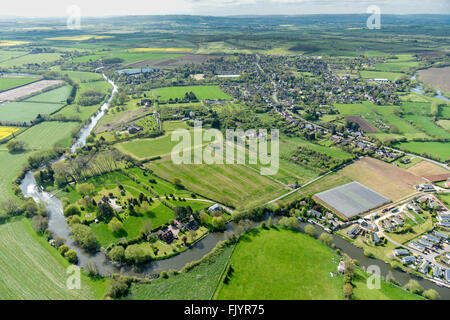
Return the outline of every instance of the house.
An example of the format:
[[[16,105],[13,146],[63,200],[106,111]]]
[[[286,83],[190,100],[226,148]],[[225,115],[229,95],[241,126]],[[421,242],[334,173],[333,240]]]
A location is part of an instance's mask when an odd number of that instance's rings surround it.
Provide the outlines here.
[[[376,233],[373,233],[372,238],[373,238],[373,242],[376,244],[380,243],[381,241],[379,237]]]
[[[434,236],[429,234],[427,234],[421,237],[428,241],[433,243],[434,244],[439,244],[440,242],[440,238]]]
[[[208,208],[208,210],[209,212],[220,211],[221,209],[220,205],[216,203],[214,204]]]
[[[433,247],[433,243],[424,239],[418,239],[417,241],[422,245],[426,247],[431,248]]]
[[[397,256],[405,256],[409,254],[409,251],[406,249],[394,249],[393,252],[394,255]]]
[[[174,239],[174,236],[171,230],[160,230],[157,233],[157,237],[158,235],[159,239],[167,243],[171,243]]]
[[[361,229],[359,225],[358,225],[351,229],[352,230],[347,231],[347,235],[351,238],[353,239],[354,238],[360,233]]]
[[[188,222],[185,226],[186,229],[191,230],[197,230],[199,227],[198,223],[194,220],[192,220]]]
[[[403,226],[404,223],[402,218],[398,215],[397,215],[393,217],[394,222],[399,226]]]
[[[416,242],[412,241],[413,242],[410,242],[409,246],[417,250],[422,252],[426,251],[426,247]]]
[[[441,269],[440,267],[436,265],[435,267],[434,265],[433,272],[433,277],[440,278],[442,274]]]
[[[318,219],[322,216],[322,213],[319,212],[313,209],[310,209],[312,210],[308,210],[310,211],[308,212],[310,216],[312,216]]]
[[[445,273],[445,277],[446,281],[450,283],[450,269],[447,269]]]
[[[421,265],[419,268],[419,272],[423,273],[424,274],[428,273],[428,271],[430,263],[429,261],[425,260]]]
[[[448,240],[449,236],[446,234],[436,231],[433,232],[433,233],[435,236],[445,240]]]
[[[416,185],[416,189],[419,191],[426,192],[431,192],[435,191],[435,189],[433,185],[431,184],[421,184],[417,186]]]
[[[134,134],[142,130],[142,128],[137,126],[129,126],[127,129],[128,133],[130,134]]]
[[[413,256],[408,256],[401,258],[401,260],[402,264],[407,265],[407,264],[416,263],[417,259]]]

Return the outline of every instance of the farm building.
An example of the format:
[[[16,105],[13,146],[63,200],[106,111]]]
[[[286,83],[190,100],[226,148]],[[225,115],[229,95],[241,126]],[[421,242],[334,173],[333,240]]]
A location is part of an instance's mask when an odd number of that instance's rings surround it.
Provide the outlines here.
[[[367,212],[390,202],[391,200],[372,190],[357,182],[352,182],[314,195],[315,200],[316,200],[326,207],[331,209],[347,219],[349,219],[353,217]]]

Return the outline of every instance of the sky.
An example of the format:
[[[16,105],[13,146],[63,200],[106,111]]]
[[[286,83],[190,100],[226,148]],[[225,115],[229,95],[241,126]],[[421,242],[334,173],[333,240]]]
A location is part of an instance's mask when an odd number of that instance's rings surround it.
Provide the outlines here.
[[[282,14],[294,15],[311,14],[366,13],[368,6],[375,5],[380,7],[381,13],[392,14],[450,14],[450,0],[125,0],[13,0],[2,3],[0,10],[0,16],[20,16],[43,17],[67,16],[72,12],[69,8],[73,5],[78,6],[82,16],[145,15],[185,14],[196,15],[206,15],[221,16],[225,15]]]

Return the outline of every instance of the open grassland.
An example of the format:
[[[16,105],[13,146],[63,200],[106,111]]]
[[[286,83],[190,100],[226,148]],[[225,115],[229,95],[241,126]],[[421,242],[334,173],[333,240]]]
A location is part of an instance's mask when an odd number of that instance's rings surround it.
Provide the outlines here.
[[[395,62],[381,63],[375,64],[375,68],[377,71],[390,72],[395,72],[393,73],[400,72],[405,72],[412,69],[416,68],[419,66],[419,62],[414,61],[411,61],[407,62]]]
[[[360,74],[362,78],[367,79],[387,79],[391,81],[394,81],[401,78],[405,74],[392,72],[372,71],[360,71]]]
[[[14,222],[5,224],[0,226],[0,299],[16,299],[20,300],[37,299],[54,299],[58,300],[73,299],[89,299],[100,298],[98,294],[105,281],[99,281],[93,282],[82,276],[81,286],[81,290],[69,290],[66,285],[68,275],[66,269],[70,265],[62,256],[41,237],[34,233],[29,222],[24,220]]]
[[[48,91],[32,97],[24,101],[31,102],[36,102],[55,103],[61,103],[65,101],[69,95],[71,90],[71,86],[64,86]]]
[[[376,159],[366,157],[342,169],[341,172],[346,176],[355,181],[357,181],[373,190],[394,201],[398,200],[412,194],[416,193],[415,186],[420,183],[425,183],[422,179],[401,168],[396,167]]]
[[[130,64],[143,61],[160,59],[169,58],[176,58],[185,55],[181,53],[155,52],[133,52],[124,50],[122,51],[114,51],[101,53],[97,54],[78,57],[73,60],[75,62],[85,62],[90,60],[94,61],[103,58],[103,59],[108,58],[117,58],[121,59],[123,64]]]
[[[228,300],[258,299],[326,300],[339,300],[344,299],[342,288],[344,284],[343,276],[336,274],[339,257],[333,250],[311,237],[301,233],[280,229],[258,229],[251,231],[242,237],[236,247],[230,259],[232,270],[228,283],[221,284],[214,296],[218,299]],[[399,288],[382,281],[381,290],[368,290],[365,280],[369,275],[356,267],[354,283],[355,289],[351,299],[360,300],[369,300],[373,299],[390,300],[420,299],[420,298]],[[330,277],[330,272],[334,273],[334,277]]]
[[[449,132],[450,132],[450,120],[440,120],[436,122],[438,123],[437,124],[444,129]]]
[[[342,276],[330,277],[329,273],[337,270],[338,256],[330,249],[307,235],[291,231],[272,229],[268,230],[258,229],[243,236],[238,243],[230,260],[233,270],[228,284],[223,284],[216,296],[219,300],[274,299],[315,300],[319,299],[334,300],[343,299],[342,287],[344,283]]]
[[[16,154],[12,154],[5,150],[4,146],[0,145],[0,202],[7,200],[9,198],[13,197],[13,193],[11,187],[13,180],[16,179],[32,152],[27,152]]]
[[[28,122],[36,119],[38,115],[47,115],[52,113],[60,109],[64,105],[55,103],[28,102],[12,102],[0,106],[0,119],[5,121],[16,122]]]
[[[187,188],[209,198],[216,200],[225,204],[231,205],[237,208],[247,208],[265,203],[274,198],[286,192],[287,188],[273,180],[265,176],[260,175],[259,171],[249,170],[248,166],[235,164],[229,165],[225,164],[221,165],[207,165],[183,164],[177,165],[173,163],[169,156],[162,159],[151,163],[149,166],[157,174],[169,180],[176,177],[180,179],[182,184]]]
[[[61,74],[66,75],[70,78],[75,82],[78,83],[101,80],[103,79],[103,76],[99,73],[87,72],[75,71],[71,71],[63,70],[65,71],[60,71]]]
[[[358,267],[355,271],[355,274],[353,282],[354,286],[353,295],[353,299],[358,300],[423,300],[424,298],[420,296],[416,295],[404,290],[384,281],[381,281],[381,288],[376,290],[370,289],[367,285],[367,280],[369,275],[360,269]]]
[[[14,77],[0,77],[0,92],[3,91],[7,90],[33,82],[37,80],[36,78],[32,78]]]
[[[10,127],[0,126],[0,140],[1,140],[8,137],[14,133],[20,130],[19,128],[15,127]]]
[[[231,255],[233,248],[231,246],[226,248],[211,261],[204,262],[187,272],[183,272],[176,275],[172,275],[167,278],[159,278],[154,280],[149,284],[144,284],[133,286],[129,298],[137,300],[209,300],[213,295],[218,283]]]
[[[31,150],[45,149],[50,148],[56,145],[60,147],[69,147],[71,142],[71,135],[73,131],[79,128],[80,124],[76,122],[62,122],[53,121],[49,122],[43,122],[39,124],[32,127],[16,138],[17,140],[25,142]]]
[[[230,99],[230,96],[222,91],[218,86],[181,86],[177,87],[167,87],[156,89],[150,92],[158,97],[158,99],[166,101],[170,99],[178,98],[179,99],[183,99],[186,93],[193,92],[198,100],[213,99],[219,99],[226,100]]]
[[[447,142],[429,141],[409,141],[405,142],[397,143],[394,146],[400,149],[417,154],[427,153],[438,157],[442,162],[450,159],[450,149]]]
[[[1,62],[0,63],[0,67],[5,68],[20,67],[27,64],[37,64],[50,63],[58,60],[62,57],[60,53],[41,53],[39,54],[30,54],[23,56],[22,56]]]
[[[22,56],[28,54],[28,51],[18,51],[4,50],[0,50],[0,62],[1,62]]]

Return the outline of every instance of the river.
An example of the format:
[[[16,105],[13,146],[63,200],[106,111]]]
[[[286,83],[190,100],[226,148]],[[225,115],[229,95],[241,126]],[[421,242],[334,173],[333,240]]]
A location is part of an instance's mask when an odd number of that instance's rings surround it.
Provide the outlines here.
[[[111,263],[103,252],[99,251],[95,254],[88,253],[76,246],[70,236],[70,231],[63,213],[63,208],[60,199],[43,190],[37,186],[32,172],[30,171],[26,175],[22,181],[20,187],[23,193],[27,197],[31,197],[37,202],[42,202],[46,205],[49,216],[49,228],[55,235],[66,239],[66,244],[77,252],[80,266],[85,266],[92,263],[96,265],[99,272],[102,276],[107,276],[113,273],[118,273],[135,276],[149,276],[153,274],[158,274],[164,270],[176,269],[179,270],[187,263],[198,260],[213,249],[217,243],[226,239],[233,231],[236,226],[235,222],[228,223],[226,232],[208,234],[189,249],[177,255],[167,259],[154,261],[149,262],[139,267],[133,266],[117,266]],[[439,292],[442,299],[450,299],[450,289],[439,287],[431,281],[409,275],[401,271],[391,270],[389,264],[377,259],[373,259],[365,257],[362,249],[355,246],[337,235],[333,234],[334,243],[341,251],[358,260],[361,266],[366,268],[372,265],[378,265],[384,277],[391,271],[395,279],[403,285],[412,277],[419,281],[425,289],[432,288]],[[87,138],[95,126],[105,113],[108,108],[114,94],[117,90],[117,86],[111,81],[107,79],[113,86],[113,90],[110,98],[81,130],[78,138],[71,148],[72,153],[78,148],[84,147]],[[314,226],[321,231],[320,227]],[[305,224],[301,224],[302,229]]]

